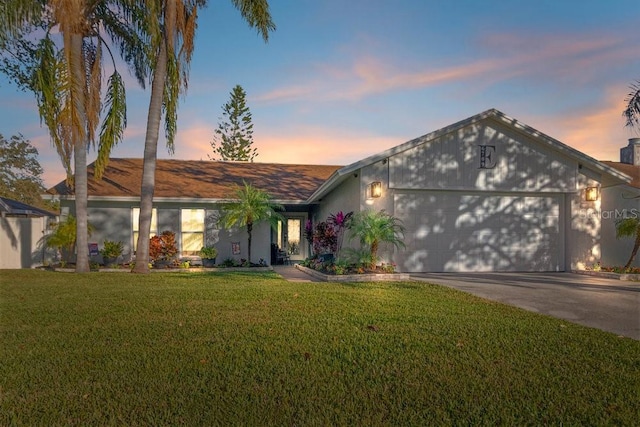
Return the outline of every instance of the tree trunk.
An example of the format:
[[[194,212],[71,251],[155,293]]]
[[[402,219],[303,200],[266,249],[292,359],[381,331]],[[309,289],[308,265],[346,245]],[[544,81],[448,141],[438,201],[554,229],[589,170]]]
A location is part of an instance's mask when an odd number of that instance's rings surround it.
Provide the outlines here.
[[[370,249],[371,253],[371,263],[370,268],[374,271],[377,263],[377,252],[379,244],[377,240],[374,240],[371,245]]]
[[[636,237],[631,255],[628,261],[624,267],[623,266],[623,270],[627,270],[631,265],[633,261],[637,254],[640,247],[640,226],[636,234]]]
[[[85,73],[83,63],[83,40],[81,34],[70,34],[68,39],[69,43],[69,52],[70,72],[72,76],[71,94],[73,107],[76,111],[75,121],[72,130],[74,149],[75,214],[77,223],[76,234],[76,273],[90,272],[88,241],[88,198],[87,155],[88,144],[86,131],[87,121],[84,98]]]
[[[253,223],[249,223],[247,224],[248,240],[248,261],[250,265],[251,263],[251,251],[252,237],[252,233]]]
[[[144,152],[143,171],[141,186],[141,193],[138,235],[135,266],[132,272],[137,273],[149,273],[149,251],[150,233],[155,185],[155,174],[157,159],[157,148],[162,111],[164,92],[167,70],[167,54],[166,43],[163,38],[154,71],[147,123]]]

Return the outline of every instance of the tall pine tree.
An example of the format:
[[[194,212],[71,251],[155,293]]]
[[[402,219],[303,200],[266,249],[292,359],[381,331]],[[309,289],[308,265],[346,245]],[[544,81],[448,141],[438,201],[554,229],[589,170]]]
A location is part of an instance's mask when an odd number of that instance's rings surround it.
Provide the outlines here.
[[[251,112],[246,104],[246,94],[244,90],[240,85],[236,85],[231,92],[230,100],[222,107],[223,111],[223,116],[214,134],[214,138],[211,144],[215,156],[209,156],[209,160],[236,161],[252,161],[258,155],[257,148],[253,147],[253,128]]]

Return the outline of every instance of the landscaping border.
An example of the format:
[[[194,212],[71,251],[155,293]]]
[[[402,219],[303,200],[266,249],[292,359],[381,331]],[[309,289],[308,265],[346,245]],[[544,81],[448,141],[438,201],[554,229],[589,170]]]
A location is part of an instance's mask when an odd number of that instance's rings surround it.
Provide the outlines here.
[[[640,281],[640,274],[635,274],[619,273],[599,271],[585,270],[571,270],[572,273],[605,278],[629,281]]]
[[[151,268],[150,273],[185,272],[189,273],[206,272],[264,272],[273,271],[272,266],[266,266],[264,267],[219,267],[209,268],[201,267],[179,268],[173,268],[159,269]],[[116,272],[131,273],[131,268],[100,268],[97,270],[93,270],[90,272]],[[75,272],[75,269],[69,268],[55,268],[54,271],[59,272]]]
[[[299,264],[295,264],[295,268],[317,279],[328,282],[366,282],[389,281],[407,281],[412,279],[408,273],[380,273],[362,274],[340,275],[328,275],[310,268],[302,266]]]

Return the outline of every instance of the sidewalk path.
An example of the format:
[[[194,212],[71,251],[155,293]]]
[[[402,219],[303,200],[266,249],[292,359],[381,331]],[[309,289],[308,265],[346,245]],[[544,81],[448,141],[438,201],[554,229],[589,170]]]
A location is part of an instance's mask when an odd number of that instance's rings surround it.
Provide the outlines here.
[[[312,276],[307,274],[291,265],[274,265],[273,268],[274,272],[282,276],[286,280],[292,282],[322,282]]]

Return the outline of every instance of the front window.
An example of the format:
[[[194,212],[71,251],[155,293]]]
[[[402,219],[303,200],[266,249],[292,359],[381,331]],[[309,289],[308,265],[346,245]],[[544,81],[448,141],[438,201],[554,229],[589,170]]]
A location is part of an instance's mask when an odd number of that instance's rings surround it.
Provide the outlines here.
[[[134,252],[136,252],[139,233],[139,224],[140,208],[132,208],[132,218],[133,240],[133,244]],[[156,236],[157,232],[157,210],[153,207],[152,212],[150,232],[150,237]]]
[[[181,209],[181,237],[182,255],[198,255],[201,249],[204,245],[205,213],[205,209]]]

